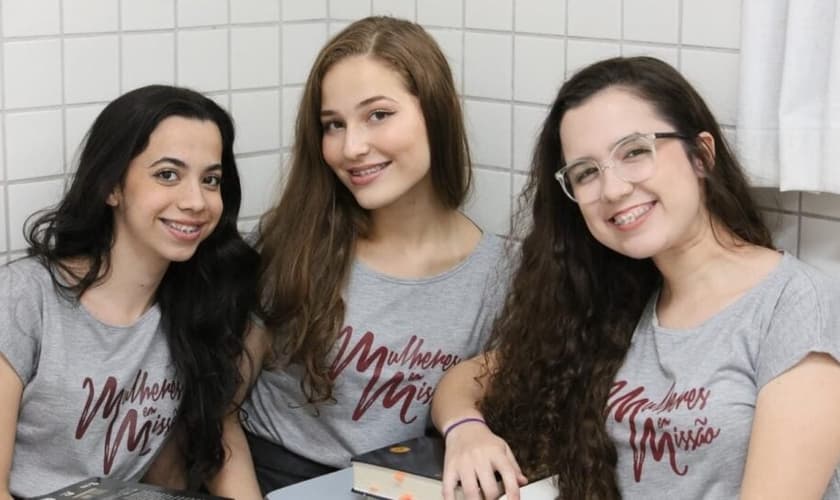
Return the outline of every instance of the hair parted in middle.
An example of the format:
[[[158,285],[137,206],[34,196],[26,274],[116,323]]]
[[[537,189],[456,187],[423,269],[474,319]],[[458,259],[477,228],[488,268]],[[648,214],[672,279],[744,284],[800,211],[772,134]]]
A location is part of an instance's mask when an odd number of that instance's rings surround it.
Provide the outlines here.
[[[565,113],[582,105],[609,87],[624,90],[647,102],[660,117],[689,139],[681,141],[687,157],[700,166],[701,197],[713,228],[728,233],[726,240],[772,248],[771,237],[750,194],[747,181],[707,104],[678,71],[666,63],[650,57],[610,58],[582,69],[562,86],[545,120],[534,151],[532,169],[522,205],[531,208],[530,227],[522,243],[520,260],[506,303],[494,326],[490,342],[494,346],[498,369],[491,373],[486,395],[479,405],[492,429],[508,442],[524,472],[533,478],[557,473],[562,498],[609,499],[620,498],[615,473],[617,453],[606,428],[606,406],[614,377],[624,361],[636,325],[645,306],[663,278],[650,258],[637,260],[608,249],[590,233],[578,204],[568,198],[553,174],[565,161],[559,130]],[[715,151],[708,150],[697,134],[707,131],[714,139]]]
[[[430,152],[430,175],[433,192],[441,206],[455,210],[464,202],[471,186],[470,157],[461,109],[450,68],[437,43],[423,28],[413,22],[389,17],[373,16],[356,21],[334,36],[318,54],[305,85],[298,112],[288,174],[280,201],[261,219],[257,244],[263,258],[260,287],[266,326],[272,333],[274,360],[301,365],[305,369],[300,385],[310,403],[332,399],[332,386],[326,359],[342,325],[345,309],[342,293],[348,277],[356,239],[370,234],[370,217],[325,162],[321,148],[323,131],[320,118],[323,78],[336,63],[350,57],[368,57],[397,72],[409,93],[417,97],[425,122]]]

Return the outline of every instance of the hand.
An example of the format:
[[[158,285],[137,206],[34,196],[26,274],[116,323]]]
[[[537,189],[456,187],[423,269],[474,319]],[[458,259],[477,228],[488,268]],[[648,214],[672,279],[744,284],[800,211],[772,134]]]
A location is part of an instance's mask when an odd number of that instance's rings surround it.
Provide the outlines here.
[[[519,487],[528,483],[527,479],[522,473],[509,447],[505,441],[491,432],[485,424],[478,422],[470,422],[453,429],[446,437],[443,483],[444,500],[455,500],[454,491],[459,481],[466,500],[496,499],[505,492],[510,500],[519,500]],[[504,492],[500,491],[494,474],[498,472],[504,486]]]

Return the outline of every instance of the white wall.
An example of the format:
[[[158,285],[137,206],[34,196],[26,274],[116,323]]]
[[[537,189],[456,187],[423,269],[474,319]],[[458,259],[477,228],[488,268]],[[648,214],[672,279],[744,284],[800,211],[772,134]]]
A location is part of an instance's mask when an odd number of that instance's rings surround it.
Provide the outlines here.
[[[327,37],[354,19],[374,13],[388,13],[420,22],[437,38],[449,58],[464,99],[476,167],[476,193],[467,211],[489,230],[507,233],[514,197],[524,181],[535,130],[564,77],[585,64],[606,56],[648,54],[663,58],[681,70],[702,92],[729,134],[734,134],[737,88],[740,5],[739,0],[1,0],[0,5],[0,87],[0,262],[23,250],[22,221],[31,212],[57,200],[80,138],[104,103],[125,91],[148,82],[175,83],[203,90],[231,111],[238,126],[237,153],[244,181],[243,227],[250,226],[273,199],[301,88],[312,59]],[[840,277],[840,195],[762,191],[762,200],[781,246]]]

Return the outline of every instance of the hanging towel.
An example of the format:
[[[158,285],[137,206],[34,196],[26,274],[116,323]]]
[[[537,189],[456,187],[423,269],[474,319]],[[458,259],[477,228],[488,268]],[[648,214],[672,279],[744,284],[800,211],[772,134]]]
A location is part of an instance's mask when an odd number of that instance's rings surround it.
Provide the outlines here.
[[[738,151],[752,182],[758,186],[774,186],[783,191],[794,190],[840,193],[840,3],[836,0],[743,0],[742,11],[739,102],[738,107],[736,140]]]

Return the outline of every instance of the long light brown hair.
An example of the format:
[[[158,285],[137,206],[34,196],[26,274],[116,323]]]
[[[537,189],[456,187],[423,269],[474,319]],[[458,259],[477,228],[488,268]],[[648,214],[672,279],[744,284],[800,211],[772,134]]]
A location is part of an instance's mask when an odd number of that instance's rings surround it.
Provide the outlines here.
[[[261,219],[258,246],[263,258],[260,286],[267,328],[272,332],[274,354],[284,363],[300,364],[305,369],[300,385],[310,403],[332,399],[332,385],[327,358],[343,323],[345,306],[342,296],[353,257],[355,240],[369,234],[371,220],[368,212],[359,206],[351,193],[336,177],[324,160],[321,145],[323,131],[320,119],[323,78],[333,65],[350,56],[367,56],[385,64],[399,74],[407,90],[418,98],[425,121],[430,152],[430,175],[434,193],[441,205],[454,210],[460,206],[468,193],[471,181],[470,159],[460,105],[449,66],[437,43],[422,27],[409,21],[377,16],[356,21],[332,38],[317,56],[306,83],[298,112],[289,174],[280,201]]]
[[[588,230],[579,207],[566,196],[553,174],[565,162],[559,127],[566,112],[577,107],[605,88],[617,86],[647,101],[661,117],[683,135],[694,138],[703,130],[713,136],[715,147],[713,156],[695,138],[682,141],[687,155],[703,165],[704,204],[712,220],[742,242],[772,248],[771,236],[752,200],[745,177],[705,102],[679,72],[664,62],[648,57],[608,59],[584,68],[563,85],[543,125],[534,154],[525,205],[531,207],[532,226],[522,244],[522,258],[503,311],[494,326],[491,340],[497,348],[498,369],[491,375],[488,391],[480,406],[494,430],[507,440],[527,474],[536,477],[558,473],[561,497],[572,499],[612,499],[621,497],[615,476],[617,452],[606,430],[605,409],[609,391],[628,350],[633,332],[645,305],[662,280],[651,259],[636,260],[617,253],[598,242]]]

